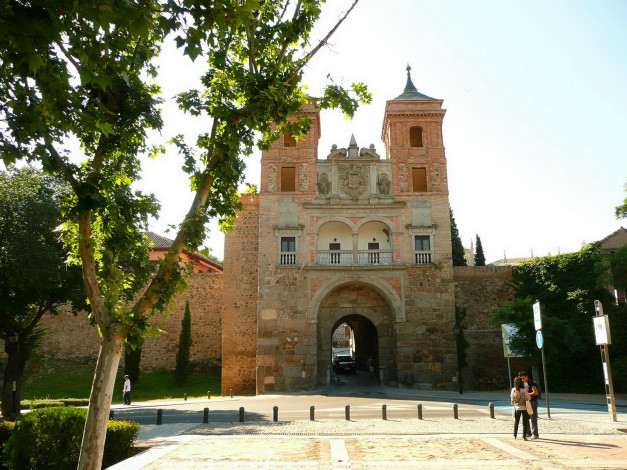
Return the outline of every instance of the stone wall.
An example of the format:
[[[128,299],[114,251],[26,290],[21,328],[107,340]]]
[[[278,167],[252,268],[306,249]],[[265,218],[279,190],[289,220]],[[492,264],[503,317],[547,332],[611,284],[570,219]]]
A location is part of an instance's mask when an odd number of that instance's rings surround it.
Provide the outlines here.
[[[222,330],[222,393],[227,394],[232,389],[235,394],[254,394],[256,389],[257,312],[259,231],[259,197],[242,196],[243,209],[238,213],[238,222],[233,230],[225,235],[224,286],[222,308],[223,315]]]
[[[463,372],[464,387],[475,390],[507,388],[509,385],[507,360],[504,356],[500,325],[494,325],[491,321],[491,312],[513,299],[514,290],[511,284],[512,274],[512,268],[508,266],[462,267],[455,266],[454,273],[456,306],[466,309],[466,327],[464,331],[465,338],[470,344],[466,351],[468,365]],[[521,359],[511,358],[512,373],[522,370],[523,364]]]
[[[181,321],[185,306],[185,300],[189,298],[192,318],[192,345],[190,351],[190,360],[203,365],[216,366],[220,364],[221,350],[221,327],[223,274],[213,273],[199,273],[193,275],[188,281],[190,288],[176,298],[170,316],[158,315],[153,318],[152,324],[165,331],[161,335],[146,340],[143,350],[141,366],[147,368],[174,368],[181,326]],[[65,359],[95,362],[98,353],[100,341],[97,328],[90,325],[86,311],[74,316],[68,308],[57,316],[46,315],[40,325],[48,330],[40,349],[40,355]]]

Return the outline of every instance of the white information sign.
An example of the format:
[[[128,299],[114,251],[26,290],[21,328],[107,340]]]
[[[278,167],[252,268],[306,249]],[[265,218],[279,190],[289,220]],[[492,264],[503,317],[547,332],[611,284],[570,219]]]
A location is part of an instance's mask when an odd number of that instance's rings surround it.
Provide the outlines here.
[[[606,315],[602,315],[593,317],[593,321],[595,337],[597,345],[604,345],[611,344],[611,340],[610,335],[608,318]]]
[[[534,323],[535,329],[536,331],[542,329],[541,318],[540,306],[540,302],[537,302],[533,304]]]

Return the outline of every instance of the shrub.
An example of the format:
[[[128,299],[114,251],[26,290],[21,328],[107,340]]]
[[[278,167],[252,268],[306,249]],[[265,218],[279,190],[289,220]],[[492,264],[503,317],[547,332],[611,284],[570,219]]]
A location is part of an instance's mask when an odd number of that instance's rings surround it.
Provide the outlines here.
[[[65,407],[66,406],[88,406],[89,404],[89,399],[87,398],[64,398],[62,399],[56,400],[54,401],[59,401],[63,403]]]
[[[4,448],[6,444],[9,439],[16,423],[8,421],[4,421],[0,423],[0,468],[7,468],[2,465],[2,458]]]
[[[29,413],[18,423],[6,446],[6,462],[12,469],[56,469],[60,470],[77,468],[83,430],[88,410],[71,407],[62,408],[48,408],[36,410]],[[108,426],[105,448],[103,458],[103,465],[109,466],[129,456],[134,441],[139,431],[139,425],[133,422],[119,421],[111,421]]]
[[[30,409],[32,410],[44,408],[60,407],[64,407],[65,405],[66,404],[62,401],[58,400],[33,400],[30,405]]]

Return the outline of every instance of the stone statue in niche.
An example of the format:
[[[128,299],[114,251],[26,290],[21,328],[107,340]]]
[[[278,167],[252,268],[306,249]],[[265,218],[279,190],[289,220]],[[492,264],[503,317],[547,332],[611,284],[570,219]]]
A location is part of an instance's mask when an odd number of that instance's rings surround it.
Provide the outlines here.
[[[384,195],[390,195],[391,183],[386,173],[381,173],[378,178],[377,185],[378,190],[379,194]]]
[[[326,173],[321,173],[318,179],[317,186],[317,187],[319,194],[324,195],[326,195],[330,193],[331,189],[331,184]]]
[[[426,200],[420,195],[416,200],[412,201],[411,205],[412,213],[412,225],[417,226],[432,226],[431,203],[430,201]]]

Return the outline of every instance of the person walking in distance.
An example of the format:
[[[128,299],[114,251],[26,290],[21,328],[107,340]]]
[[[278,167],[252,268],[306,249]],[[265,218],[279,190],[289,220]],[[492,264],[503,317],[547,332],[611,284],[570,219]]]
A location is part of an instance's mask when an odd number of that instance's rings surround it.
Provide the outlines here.
[[[131,405],[131,384],[130,379],[128,375],[125,375],[124,378],[125,379],[123,389],[123,393],[124,405]]]
[[[521,377],[516,377],[514,381],[514,387],[511,392],[511,404],[514,405],[515,416],[514,431],[514,437],[516,440],[521,414],[523,418],[523,440],[527,440],[527,435],[529,431],[529,414],[527,413],[526,402],[529,399],[529,395],[524,388],[524,383]]]
[[[539,439],[538,422],[538,400],[540,396],[540,390],[538,385],[536,382],[529,378],[526,372],[522,371],[517,375],[523,380],[525,389],[529,394],[530,398],[530,402],[533,409],[533,413],[530,417],[531,425],[531,433],[527,435],[531,436],[531,439]]]

